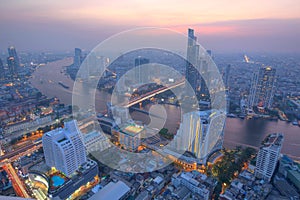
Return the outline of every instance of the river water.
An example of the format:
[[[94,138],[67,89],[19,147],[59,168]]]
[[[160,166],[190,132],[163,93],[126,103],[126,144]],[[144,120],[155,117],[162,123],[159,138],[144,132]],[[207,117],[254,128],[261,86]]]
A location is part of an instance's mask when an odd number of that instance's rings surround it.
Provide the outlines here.
[[[270,133],[279,132],[283,133],[285,137],[282,149],[282,153],[286,154],[293,158],[293,159],[300,160],[300,127],[281,121],[272,121],[260,119],[243,120],[238,118],[227,118],[226,123],[224,139],[224,147],[229,148],[233,148],[239,145],[248,146],[256,148],[260,146],[261,141]],[[30,80],[31,84],[38,89],[45,95],[49,97],[58,97],[62,103],[68,104],[72,104],[72,94],[73,82],[64,72],[64,67],[69,65],[73,62],[72,58],[66,58],[66,59],[49,63],[47,65],[40,67],[34,72],[32,77]],[[165,125],[171,132],[176,132],[180,119],[180,110],[178,107],[171,105],[164,105],[167,113],[167,119]],[[96,94],[96,99],[95,103],[98,112],[104,112],[106,108],[106,102],[110,101],[110,95],[99,90]],[[141,120],[147,123],[151,119],[144,114],[139,112],[132,112],[132,118]],[[65,85],[69,86],[68,90],[57,83],[60,81]]]

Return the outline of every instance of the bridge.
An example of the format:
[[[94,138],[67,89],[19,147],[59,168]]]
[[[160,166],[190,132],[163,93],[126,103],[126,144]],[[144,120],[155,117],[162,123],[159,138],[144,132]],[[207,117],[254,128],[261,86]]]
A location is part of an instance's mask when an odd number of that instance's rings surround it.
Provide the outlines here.
[[[122,107],[128,108],[138,103],[143,102],[143,101],[152,97],[158,94],[165,92],[169,90],[180,86],[185,84],[185,80],[182,80],[176,83],[171,84],[167,86],[164,86],[155,90],[151,91],[136,98],[132,99],[128,102],[121,104]]]

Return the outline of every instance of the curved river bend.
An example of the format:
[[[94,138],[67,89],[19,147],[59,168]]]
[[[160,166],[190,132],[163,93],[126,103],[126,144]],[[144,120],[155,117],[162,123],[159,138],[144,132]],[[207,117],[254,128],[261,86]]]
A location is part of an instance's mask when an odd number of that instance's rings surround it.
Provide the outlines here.
[[[297,160],[300,160],[300,127],[281,121],[271,121],[259,119],[244,120],[237,118],[227,118],[225,130],[224,146],[228,148],[233,148],[238,145],[250,146],[255,148],[259,147],[261,142],[269,133],[282,132],[285,137],[282,152]],[[30,81],[32,85],[38,89],[45,95],[49,97],[58,97],[62,103],[68,104],[72,104],[72,94],[73,82],[64,72],[64,67],[69,65],[73,62],[72,58],[66,58],[66,59],[48,63],[47,65],[40,67],[34,72]],[[165,125],[171,132],[176,132],[180,118],[180,109],[175,106],[169,105],[165,105],[166,111],[169,114]],[[106,110],[106,104],[110,99],[110,95],[104,92],[100,91],[96,95],[96,107],[99,112]],[[131,117],[144,121],[149,120],[145,114],[141,113],[133,112]],[[60,81],[65,85],[70,87],[68,89],[58,84]]]

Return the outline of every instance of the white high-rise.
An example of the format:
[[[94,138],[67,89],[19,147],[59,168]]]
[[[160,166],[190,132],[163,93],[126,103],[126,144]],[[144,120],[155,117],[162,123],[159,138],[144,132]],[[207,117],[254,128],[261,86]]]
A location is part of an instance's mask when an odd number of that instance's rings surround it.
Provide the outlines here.
[[[282,145],[284,139],[283,134],[279,133],[275,133],[267,136],[259,150],[257,157],[255,175],[258,178],[262,179],[266,181],[270,181],[276,167],[277,162],[279,158]]]
[[[175,137],[175,143],[177,150],[183,151],[189,151],[195,154],[195,155],[201,162],[205,163],[209,155],[216,150],[222,148],[223,143],[224,123],[225,113],[221,113],[216,110],[209,110],[207,111],[197,111],[184,114],[178,131]]]
[[[60,128],[56,129],[44,134],[42,138],[44,154],[46,163],[49,167],[54,167],[68,176],[72,175],[78,168],[80,166],[87,161],[86,155],[86,151],[83,143],[81,139],[81,134],[76,121],[72,120],[64,123],[64,128]]]

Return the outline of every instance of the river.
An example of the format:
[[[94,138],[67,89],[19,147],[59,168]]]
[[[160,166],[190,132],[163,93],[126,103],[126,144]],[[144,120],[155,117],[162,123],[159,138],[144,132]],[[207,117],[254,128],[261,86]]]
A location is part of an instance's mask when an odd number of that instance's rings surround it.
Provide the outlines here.
[[[288,155],[294,159],[300,160],[300,128],[289,123],[281,121],[272,121],[260,119],[243,120],[238,118],[227,118],[224,136],[224,147],[229,148],[235,148],[237,145],[248,146],[256,148],[260,146],[261,142],[269,133],[280,132],[284,134],[284,143],[281,152]],[[67,59],[52,62],[40,67],[34,72],[30,81],[32,85],[38,89],[45,95],[49,97],[58,97],[62,103],[68,104],[72,104],[72,97],[73,81],[64,72],[64,67],[69,65],[73,62],[73,58],[65,58]],[[171,132],[176,132],[180,118],[180,109],[172,105],[164,105],[168,116],[165,125]],[[97,111],[102,112],[106,109],[106,104],[110,99],[110,95],[99,90],[96,94],[96,105]],[[144,113],[132,112],[132,118],[141,120],[147,123],[149,119]],[[58,84],[60,81],[69,88],[65,88]]]

